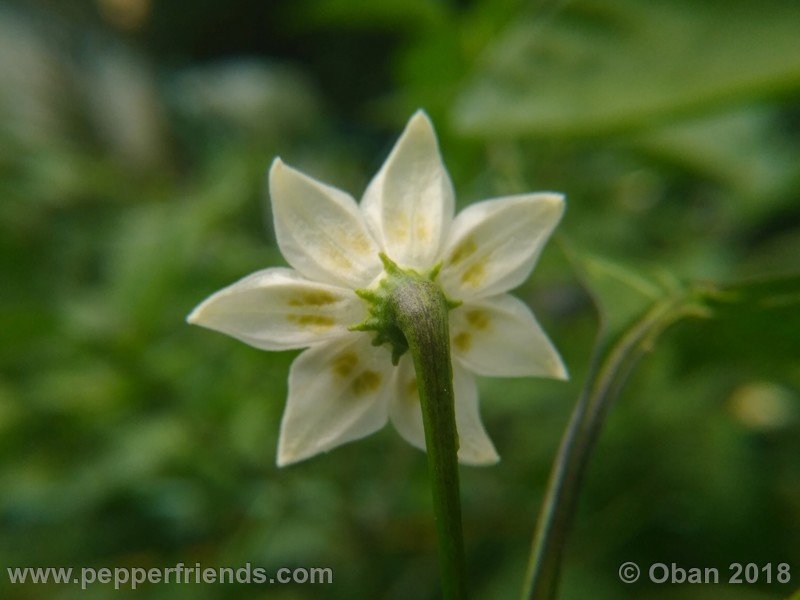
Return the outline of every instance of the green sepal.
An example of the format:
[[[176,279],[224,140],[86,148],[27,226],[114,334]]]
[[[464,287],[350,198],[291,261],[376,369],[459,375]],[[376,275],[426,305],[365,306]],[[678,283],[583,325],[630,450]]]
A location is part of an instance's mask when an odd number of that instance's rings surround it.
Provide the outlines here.
[[[402,268],[384,253],[380,253],[379,257],[384,267],[385,275],[375,287],[355,289],[355,293],[368,304],[368,316],[360,323],[348,327],[348,331],[376,332],[371,343],[376,347],[386,343],[392,347],[392,363],[396,366],[401,358],[409,349],[408,341],[398,325],[395,313],[393,297],[404,285],[423,283],[427,285],[434,284],[441,268],[441,261],[425,273],[421,273],[415,270]],[[461,301],[448,298],[440,288],[447,310],[451,310],[461,305]]]

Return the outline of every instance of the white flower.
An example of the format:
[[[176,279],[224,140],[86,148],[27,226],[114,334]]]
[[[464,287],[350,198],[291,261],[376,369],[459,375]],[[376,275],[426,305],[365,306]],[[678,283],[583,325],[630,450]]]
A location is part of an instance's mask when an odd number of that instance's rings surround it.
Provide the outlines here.
[[[442,262],[438,280],[448,297],[464,303],[450,312],[456,418],[460,444],[459,459],[467,464],[491,464],[500,459],[480,420],[475,374],[486,376],[545,376],[566,379],[566,370],[558,354],[526,305],[506,292],[527,279],[545,243],[564,211],[563,196],[553,193],[522,194],[475,203],[454,217],[454,191],[442,161],[432,124],[423,111],[415,113],[381,169],[369,185],[359,206],[348,194],[309,177],[276,159],[270,169],[269,182],[278,246],[292,268],[270,268],[252,274],[209,297],[192,312],[187,321],[217,330],[263,350],[284,350],[309,347],[291,364],[287,403],[281,425],[277,464],[284,466],[378,431],[390,419],[401,435],[414,446],[425,449],[422,419],[411,356],[404,354],[395,368],[388,346],[372,347],[372,334],[347,328],[364,320],[368,306],[353,290],[377,285],[384,271],[378,254],[383,251],[398,265],[422,271]]]

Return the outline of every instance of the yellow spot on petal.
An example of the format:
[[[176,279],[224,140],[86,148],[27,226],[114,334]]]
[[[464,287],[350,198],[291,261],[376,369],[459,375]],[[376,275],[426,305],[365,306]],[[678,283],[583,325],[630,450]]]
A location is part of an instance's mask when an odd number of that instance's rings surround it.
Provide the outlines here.
[[[416,224],[415,231],[416,242],[427,242],[430,237],[430,228],[425,220],[419,219]]]
[[[477,246],[472,238],[467,238],[458,245],[451,254],[447,262],[452,265],[458,264],[473,254],[477,250]]]
[[[337,300],[336,296],[326,291],[319,290],[317,291],[305,291],[288,300],[288,304],[295,307],[308,306],[322,306],[333,303]]]
[[[472,343],[472,336],[467,332],[461,332],[453,337],[453,342],[457,349],[463,352],[467,352],[470,348]]]
[[[333,318],[325,315],[301,314],[290,314],[286,316],[288,320],[302,326],[320,330],[326,330],[333,326],[335,322]]]
[[[333,362],[332,371],[333,369],[334,374],[342,378],[347,377],[354,371],[358,364],[358,358],[356,354],[352,352],[347,352],[338,356]]]
[[[418,389],[416,377],[408,382],[406,389],[406,395],[409,401],[414,402],[418,400]]]
[[[387,232],[389,237],[396,241],[402,241],[408,239],[409,229],[409,225],[407,217],[402,214],[397,214],[387,228]]]
[[[480,260],[469,266],[461,275],[461,281],[465,286],[476,287],[485,279],[485,265],[483,260]]]
[[[367,254],[372,252],[373,247],[369,240],[363,235],[359,234],[357,234],[350,236],[349,243],[351,247],[356,253],[361,254]]]
[[[490,321],[490,316],[486,311],[480,310],[473,310],[466,313],[466,319],[469,324],[476,329],[480,330],[484,330],[488,328]]]
[[[377,372],[368,370],[361,373],[354,379],[351,385],[352,390],[355,395],[363,395],[363,394],[375,391],[379,387],[381,380],[381,375]]]
[[[348,269],[353,266],[351,261],[343,254],[337,250],[330,250],[329,255],[332,261],[336,267],[343,269]]]

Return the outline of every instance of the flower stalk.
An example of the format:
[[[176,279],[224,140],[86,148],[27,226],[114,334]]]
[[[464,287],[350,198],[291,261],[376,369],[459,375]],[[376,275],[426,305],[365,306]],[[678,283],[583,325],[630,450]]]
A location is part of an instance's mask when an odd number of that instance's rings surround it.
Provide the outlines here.
[[[447,599],[466,599],[466,572],[460,501],[458,463],[458,436],[456,426],[448,316],[452,304],[434,281],[435,270],[429,278],[394,268],[387,264],[387,271],[396,281],[389,292],[388,305],[397,326],[405,338],[414,364],[422,412],[437,533],[443,595]]]

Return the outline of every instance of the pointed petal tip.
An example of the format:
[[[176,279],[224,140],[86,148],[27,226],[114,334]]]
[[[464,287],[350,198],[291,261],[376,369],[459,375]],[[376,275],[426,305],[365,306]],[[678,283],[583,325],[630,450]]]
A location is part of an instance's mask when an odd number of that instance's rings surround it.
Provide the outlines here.
[[[531,372],[520,375],[522,376],[551,379],[558,381],[569,381],[570,377],[568,371],[563,363],[558,357],[557,361],[542,367],[531,370]]]
[[[545,204],[552,212],[563,212],[565,209],[566,202],[564,194],[557,192],[541,192],[539,193],[533,194],[533,198],[538,202]]]
[[[570,378],[568,371],[560,355],[553,345],[551,346],[552,350],[551,364],[547,376],[559,381],[568,381]]]
[[[284,162],[280,157],[276,157],[272,162],[269,173],[269,182],[270,186],[277,186],[284,188],[291,186],[302,185],[310,185],[316,188],[329,188],[329,186],[302,171]]]
[[[431,120],[429,115],[427,113],[423,108],[418,108],[412,115],[410,119],[409,118],[409,123],[416,122],[425,122],[431,125]]]
[[[405,129],[407,133],[414,131],[415,133],[429,135],[436,139],[436,135],[434,126],[428,114],[424,110],[420,108],[412,115],[407,124]]]
[[[269,179],[271,183],[276,176],[280,175],[286,165],[278,155],[273,160],[270,166],[269,171]]]
[[[273,204],[281,202],[285,199],[287,193],[299,184],[307,184],[308,182],[317,183],[315,180],[299,170],[284,162],[280,157],[276,157],[273,161],[270,167],[268,179],[270,197]]]
[[[531,377],[552,379],[558,381],[569,381],[570,377],[567,369],[557,352],[553,347],[552,351],[557,355],[551,358],[548,365],[542,367],[536,368],[527,373],[520,375]]]
[[[501,458],[494,448],[492,447],[490,452],[477,456],[459,457],[459,462],[467,466],[484,467],[494,466],[500,462]]]
[[[562,381],[569,381],[570,377],[568,371],[563,363],[559,363],[556,373],[554,376],[555,379]]]
[[[286,467],[301,461],[310,456],[305,456],[300,452],[287,448],[282,436],[279,441],[276,459],[276,466],[280,468]]]
[[[189,324],[205,327],[211,329],[215,328],[209,324],[209,310],[224,291],[225,290],[219,290],[205,299],[192,310],[186,318],[186,322]]]
[[[283,468],[288,466],[292,464],[296,461],[289,457],[278,454],[276,461],[276,466],[279,468]]]
[[[201,317],[202,309],[204,308],[205,302],[203,302],[192,310],[190,314],[185,319],[186,323],[193,325],[201,325]]]

